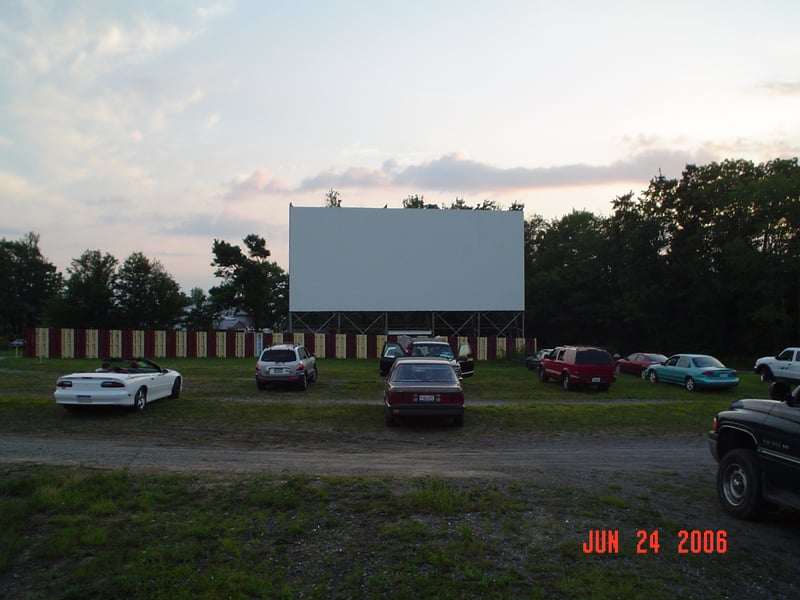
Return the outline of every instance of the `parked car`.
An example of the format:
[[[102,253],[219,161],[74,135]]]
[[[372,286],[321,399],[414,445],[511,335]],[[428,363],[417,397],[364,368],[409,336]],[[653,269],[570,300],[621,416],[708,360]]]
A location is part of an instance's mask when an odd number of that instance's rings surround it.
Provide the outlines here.
[[[661,364],[653,364],[647,367],[647,377],[652,384],[660,381],[684,386],[689,391],[694,391],[697,387],[720,388],[729,388],[738,385],[739,381],[737,371],[726,367],[719,360],[712,356],[699,354],[675,354]]]
[[[465,408],[465,400],[461,383],[448,359],[434,356],[428,357],[415,357],[405,356],[395,359],[386,379],[384,389],[384,403],[386,411],[386,425],[392,427],[398,417],[423,416],[451,417],[456,425],[462,425]]]
[[[24,345],[24,339],[18,338],[9,342],[9,348],[15,349],[22,348]]]
[[[722,508],[733,517],[745,519],[757,517],[762,510],[770,505],[800,509],[800,408],[800,387],[780,401],[760,399],[744,399],[733,402],[728,409],[715,415],[708,437],[711,454],[718,461],[717,482],[717,495]]]
[[[151,360],[140,358],[132,359],[122,358],[104,360],[99,370],[89,372],[77,372],[57,378],[54,396],[56,403],[70,409],[86,406],[127,406],[137,410],[143,410],[148,403],[163,398],[178,398],[182,389],[183,381],[181,374],[174,370],[161,367]]]
[[[413,338],[402,336],[395,342],[388,341],[384,343],[379,360],[379,371],[382,376],[388,374],[395,360],[400,357],[405,356],[432,357],[436,356],[448,359],[459,377],[471,377],[474,373],[474,357],[469,343],[463,343],[459,345],[458,352],[454,353],[447,340],[442,338]]]
[[[582,385],[597,385],[598,389],[605,391],[616,379],[614,372],[614,361],[610,354],[604,349],[585,346],[565,346],[556,348],[541,359],[538,371],[540,382],[546,382],[551,378],[560,382],[566,391]]]
[[[618,374],[625,373],[637,375],[644,379],[646,378],[646,369],[649,365],[661,363],[667,360],[666,356],[658,353],[640,352],[629,354],[629,355],[623,358],[618,359],[616,363],[616,371]]]
[[[551,352],[552,352],[552,348],[538,350],[535,354],[526,357],[526,369],[533,371],[537,371],[543,357]]]
[[[257,361],[255,369],[255,378],[257,389],[263,390],[271,383],[294,384],[302,390],[306,389],[309,383],[317,380],[318,372],[315,358],[304,346],[296,344],[281,344],[268,347],[263,350]]]
[[[754,370],[759,376],[762,381],[782,380],[800,383],[800,348],[795,347],[786,348],[776,356],[765,356],[757,359],[754,366]]]

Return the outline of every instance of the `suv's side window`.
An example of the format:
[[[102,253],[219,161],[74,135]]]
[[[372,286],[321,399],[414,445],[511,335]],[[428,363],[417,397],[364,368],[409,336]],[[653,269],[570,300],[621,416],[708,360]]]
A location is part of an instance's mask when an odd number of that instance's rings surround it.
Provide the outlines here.
[[[793,359],[794,351],[789,350],[785,350],[785,351],[778,355],[776,359],[786,361],[790,361]]]
[[[300,360],[304,360],[309,357],[304,347],[301,346],[297,348],[298,356]]]
[[[563,360],[566,351],[565,349],[561,349],[558,353],[556,360]]]

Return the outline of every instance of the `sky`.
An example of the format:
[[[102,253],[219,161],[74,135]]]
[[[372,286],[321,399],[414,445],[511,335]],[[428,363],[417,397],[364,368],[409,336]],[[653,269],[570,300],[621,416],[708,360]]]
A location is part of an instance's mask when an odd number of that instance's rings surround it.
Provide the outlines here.
[[[557,219],[577,209],[608,216],[614,197],[643,191],[658,174],[679,179],[685,166],[740,158],[757,163],[800,156],[800,4],[796,0],[652,1],[425,0],[421,1],[181,0],[0,0],[0,238],[13,241],[35,232],[44,257],[63,273],[85,250],[99,250],[123,261],[135,251],[160,262],[185,291],[219,285],[211,266],[214,238],[238,245],[250,232],[265,237],[273,259],[288,271],[288,206],[324,206],[326,192],[336,189],[344,207],[401,207],[403,198],[421,194],[426,202],[448,206],[458,198],[473,206],[490,199],[506,208],[516,201],[525,205],[525,215]]]

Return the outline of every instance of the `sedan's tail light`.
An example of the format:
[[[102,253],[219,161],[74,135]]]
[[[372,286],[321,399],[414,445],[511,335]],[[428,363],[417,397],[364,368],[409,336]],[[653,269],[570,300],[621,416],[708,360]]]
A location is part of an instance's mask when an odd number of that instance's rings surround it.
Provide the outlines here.
[[[455,403],[462,404],[464,400],[463,394],[457,393],[444,393],[440,395],[440,402],[445,403]]]
[[[100,384],[102,388],[124,388],[125,384],[121,382],[117,381],[104,381]]]
[[[401,403],[412,403],[414,400],[414,394],[406,392],[393,392],[388,395],[388,400],[390,404]]]
[[[73,385],[72,381],[68,380],[64,380],[62,381],[58,381],[56,385],[57,387],[62,388],[69,388]]]

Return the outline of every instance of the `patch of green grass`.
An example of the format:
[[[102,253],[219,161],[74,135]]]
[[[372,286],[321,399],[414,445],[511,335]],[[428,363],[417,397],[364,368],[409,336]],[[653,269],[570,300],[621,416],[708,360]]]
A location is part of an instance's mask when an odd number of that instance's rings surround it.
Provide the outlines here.
[[[209,438],[256,440],[266,431],[322,434],[379,434],[384,431],[382,400],[383,379],[378,375],[377,360],[319,359],[320,379],[305,391],[279,386],[257,391],[253,375],[255,362],[251,359],[168,359],[163,363],[182,372],[185,387],[179,401],[162,400],[149,405],[143,415],[133,415],[123,410],[88,409],[72,416],[54,403],[52,395],[56,378],[61,374],[95,368],[97,360],[17,359],[0,362],[0,431],[58,434],[80,434],[84,429],[110,437],[118,434],[145,435],[167,432],[179,439],[183,431],[208,429]],[[463,438],[500,429],[513,434],[559,432],[651,434],[705,432],[713,415],[740,397],[767,397],[768,387],[750,373],[741,374],[742,384],[733,390],[688,392],[679,386],[652,384],[632,376],[621,375],[610,391],[603,392],[590,388],[566,393],[559,385],[539,382],[534,374],[514,361],[479,362],[476,375],[463,381],[467,400],[466,427],[454,434]]]
[[[681,555],[676,552],[679,529],[693,526],[689,523],[668,524],[657,505],[621,500],[618,486],[610,485],[594,493],[571,488],[560,489],[516,482],[453,481],[435,478],[395,479],[142,474],[27,465],[0,465],[0,585],[8,597],[145,597],[210,598],[223,597],[392,598],[644,597],[693,596],[699,588],[710,598],[723,598],[730,589],[746,590],[752,598],[785,596],[792,593],[795,553],[766,557],[751,548],[749,525],[733,521],[727,529],[728,549],[725,553]],[[619,552],[585,555],[582,545],[589,530],[608,529],[619,531]],[[637,530],[660,527],[660,553],[637,554]],[[673,483],[674,489],[658,489],[659,497],[677,505],[685,489]],[[786,579],[764,578],[764,574],[785,573]],[[655,477],[637,483],[658,486]]]

